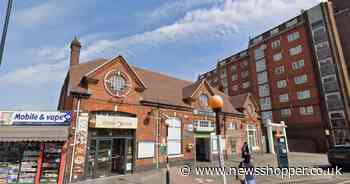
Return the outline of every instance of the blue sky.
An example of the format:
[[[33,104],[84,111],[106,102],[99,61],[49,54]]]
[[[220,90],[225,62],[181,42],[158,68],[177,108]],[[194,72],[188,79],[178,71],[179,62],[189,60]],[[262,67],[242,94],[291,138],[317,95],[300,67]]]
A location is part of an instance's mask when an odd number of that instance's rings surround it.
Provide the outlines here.
[[[113,0],[15,0],[10,23],[3,62],[0,68],[0,110],[55,110],[57,106],[58,96],[64,78],[68,69],[69,57],[69,42],[77,35],[82,43],[81,62],[100,57],[109,58],[119,54],[124,56],[130,64],[189,80],[195,80],[198,75],[214,68],[217,61],[247,47],[249,36],[254,36],[300,13],[300,9],[306,9],[318,4],[321,0],[147,0],[139,1],[121,0],[117,1]],[[5,14],[6,0],[0,0],[0,9],[1,31]]]

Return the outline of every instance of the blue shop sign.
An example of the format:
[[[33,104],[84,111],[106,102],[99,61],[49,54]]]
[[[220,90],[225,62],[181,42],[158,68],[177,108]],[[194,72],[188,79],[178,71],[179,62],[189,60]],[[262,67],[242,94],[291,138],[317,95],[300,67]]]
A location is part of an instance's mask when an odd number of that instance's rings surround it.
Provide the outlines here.
[[[11,120],[11,124],[14,125],[69,125],[72,117],[70,112],[55,112],[57,111],[51,112],[32,112],[21,111],[17,112],[13,112]]]

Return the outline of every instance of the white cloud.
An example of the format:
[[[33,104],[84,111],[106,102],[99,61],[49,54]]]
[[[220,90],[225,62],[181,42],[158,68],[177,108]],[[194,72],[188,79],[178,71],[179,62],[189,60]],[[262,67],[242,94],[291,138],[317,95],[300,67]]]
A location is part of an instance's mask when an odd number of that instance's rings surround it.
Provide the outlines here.
[[[188,12],[180,19],[172,24],[163,26],[153,30],[118,39],[107,39],[98,41],[92,46],[87,48],[90,53],[94,51],[98,52],[111,53],[110,49],[124,54],[136,52],[139,49],[146,50],[155,47],[159,47],[163,44],[175,44],[180,41],[195,42],[203,40],[212,39],[218,40],[228,38],[234,34],[245,28],[249,28],[251,32],[241,33],[244,34],[250,34],[258,29],[267,29],[263,26],[272,26],[276,25],[276,18],[282,22],[299,14],[301,9],[307,9],[322,1],[320,0],[234,0],[226,0],[225,2],[213,5],[207,8],[199,8]],[[195,1],[175,1],[173,4],[161,6],[162,7],[153,13],[159,16],[165,15],[172,8],[175,12],[177,7],[183,7],[181,6],[191,7]],[[209,0],[205,2],[214,2],[214,0]]]
[[[19,9],[17,12],[15,8],[14,9],[14,21],[17,25],[24,26],[33,27],[49,23],[50,21],[55,22],[62,18],[64,18],[67,14],[73,7],[74,6],[64,6],[64,5],[63,1],[51,0],[50,0],[32,7],[27,8],[23,9]]]
[[[175,1],[168,2],[163,4],[152,11],[146,14],[147,19],[145,20],[148,21],[159,20],[163,18],[184,13],[194,8],[205,5],[211,5],[224,2],[224,0],[173,0]]]
[[[296,0],[292,1],[282,0],[237,0],[233,1],[227,0],[224,3],[207,8],[202,8],[187,12],[185,16],[172,24],[160,27],[154,30],[118,39],[101,39],[101,35],[97,34],[83,38],[82,40],[87,40],[88,44],[83,42],[83,48],[81,54],[82,61],[98,57],[104,57],[114,55],[119,53],[127,56],[133,54],[139,49],[145,50],[156,47],[160,47],[164,44],[176,44],[180,41],[193,42],[210,38],[227,38],[241,30],[242,28],[249,27],[249,29],[259,29],[259,24],[264,23],[274,25],[277,23],[267,21],[277,17],[282,21],[297,15],[301,9],[306,9],[320,2],[322,0]],[[68,64],[69,47],[65,46],[62,48],[46,47],[33,50],[34,60],[38,61],[36,65],[22,69],[0,76],[0,82],[25,84],[27,79],[31,79],[31,84],[43,84],[54,81],[60,81],[57,76],[63,77],[65,68]],[[250,33],[241,33],[245,35]]]

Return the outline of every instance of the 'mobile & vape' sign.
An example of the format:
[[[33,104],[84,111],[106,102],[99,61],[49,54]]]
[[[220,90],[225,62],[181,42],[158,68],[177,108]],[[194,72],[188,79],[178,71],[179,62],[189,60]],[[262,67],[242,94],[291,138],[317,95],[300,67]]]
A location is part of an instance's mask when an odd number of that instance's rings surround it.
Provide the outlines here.
[[[58,111],[51,112],[33,112],[22,111],[18,112],[13,112],[11,120],[13,126],[14,125],[69,125],[69,124],[71,120],[71,113],[69,112],[56,112]]]

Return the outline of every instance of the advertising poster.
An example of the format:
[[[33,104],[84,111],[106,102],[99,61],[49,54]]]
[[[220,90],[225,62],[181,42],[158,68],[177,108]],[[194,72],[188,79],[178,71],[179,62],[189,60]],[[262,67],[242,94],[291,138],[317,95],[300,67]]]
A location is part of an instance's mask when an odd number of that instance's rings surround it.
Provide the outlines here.
[[[79,175],[83,174],[84,170],[84,166],[86,151],[87,140],[88,128],[88,120],[89,118],[88,113],[81,113],[78,119],[77,130],[76,128],[77,133],[77,137],[76,144],[74,162],[74,168],[73,166],[74,171],[74,175]]]

